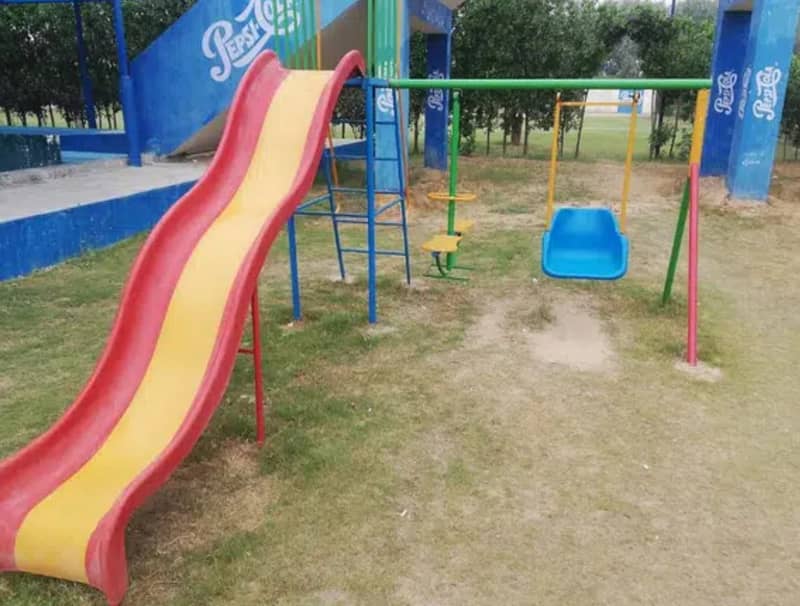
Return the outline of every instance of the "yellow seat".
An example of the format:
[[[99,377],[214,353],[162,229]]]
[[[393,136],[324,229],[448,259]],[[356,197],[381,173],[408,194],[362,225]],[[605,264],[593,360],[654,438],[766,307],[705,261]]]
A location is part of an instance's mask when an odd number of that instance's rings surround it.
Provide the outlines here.
[[[460,203],[467,202],[476,201],[477,195],[473,193],[466,193],[456,194],[452,196],[447,192],[432,192],[427,194],[428,198],[432,201],[450,202],[451,201]]]
[[[475,220],[462,219],[464,220],[456,220],[454,231],[458,234],[465,234],[472,230],[475,224]]]
[[[424,243],[421,247],[427,252],[434,253],[455,253],[458,249],[458,245],[462,238],[461,236],[452,236],[444,234],[440,234],[435,236],[430,240]]]

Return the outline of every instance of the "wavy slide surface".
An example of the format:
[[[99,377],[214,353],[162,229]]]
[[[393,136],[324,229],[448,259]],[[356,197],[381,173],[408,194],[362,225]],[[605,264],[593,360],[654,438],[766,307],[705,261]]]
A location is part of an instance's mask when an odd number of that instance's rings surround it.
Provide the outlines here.
[[[265,53],[254,62],[239,86],[218,152],[203,179],[167,213],[148,238],[131,272],[106,348],[83,392],[52,428],[14,456],[0,463],[0,570],[24,571],[87,583],[102,590],[111,604],[120,603],[128,584],[124,539],[125,529],[132,512],[164,483],[191,450],[215,411],[229,380],[248,312],[249,299],[270,246],[311,186],[333,109],[346,79],[364,69],[360,54],[348,53],[334,71],[290,71],[283,68],[273,53]]]

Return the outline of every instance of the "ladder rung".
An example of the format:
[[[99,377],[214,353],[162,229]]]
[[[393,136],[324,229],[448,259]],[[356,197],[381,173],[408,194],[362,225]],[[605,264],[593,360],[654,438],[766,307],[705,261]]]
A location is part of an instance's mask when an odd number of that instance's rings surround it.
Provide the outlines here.
[[[405,257],[406,255],[405,251],[380,250],[376,250],[375,253],[376,255],[389,256],[400,256]],[[345,253],[369,254],[369,250],[360,248],[342,248],[340,252]]]
[[[432,192],[427,194],[427,196],[431,201],[456,202],[471,202],[476,200],[477,195],[473,193],[463,193],[451,195],[447,192]]]

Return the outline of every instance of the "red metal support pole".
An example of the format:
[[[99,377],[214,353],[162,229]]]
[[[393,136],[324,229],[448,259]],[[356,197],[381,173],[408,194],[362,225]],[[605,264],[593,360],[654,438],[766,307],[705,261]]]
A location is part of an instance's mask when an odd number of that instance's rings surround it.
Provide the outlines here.
[[[259,299],[258,294],[258,287],[255,285],[251,301],[252,329],[252,336],[253,342],[252,349],[254,368],[256,433],[258,446],[263,446],[265,439],[265,430],[264,411],[265,407],[263,381],[262,352]]]
[[[689,257],[688,280],[688,324],[687,347],[687,361],[691,366],[696,366],[698,361],[697,354],[698,295],[698,245],[699,239],[698,235],[699,221],[699,163],[691,163],[690,168],[690,198],[689,221]]]

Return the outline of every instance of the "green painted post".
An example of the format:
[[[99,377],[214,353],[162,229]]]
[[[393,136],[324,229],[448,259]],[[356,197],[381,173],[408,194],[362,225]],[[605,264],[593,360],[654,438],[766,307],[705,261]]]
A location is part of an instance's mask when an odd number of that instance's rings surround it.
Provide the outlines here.
[[[684,186],[680,210],[676,227],[670,259],[662,297],[662,305],[666,305],[669,301],[671,297],[673,284],[686,224],[689,207],[689,180],[687,179]]]
[[[452,129],[450,147],[450,158],[449,193],[450,199],[448,203],[448,235],[455,236],[456,204],[454,198],[457,194],[458,180],[460,141],[461,101],[461,91],[457,90],[453,92],[452,125]],[[447,267],[448,271],[452,270],[455,265],[456,259],[456,253],[448,253],[447,258]]]
[[[317,29],[317,23],[316,0],[309,0],[310,4],[310,21],[313,34],[310,40],[311,55],[312,59],[311,64],[312,69],[317,70],[321,69],[321,67],[318,63],[318,53],[317,55],[318,37],[322,34]]]
[[[374,0],[367,0],[367,61],[366,66],[367,76],[374,76],[374,40],[375,30],[374,25],[375,13]]]
[[[308,62],[307,50],[308,46],[307,41],[307,13],[306,9],[307,7],[306,0],[301,0],[301,8],[298,20],[297,19],[299,33],[300,47],[300,63],[301,69],[308,69]]]
[[[292,4],[293,34],[293,47],[291,55],[290,67],[293,69],[299,69],[300,37],[297,4]]]
[[[272,0],[271,4],[272,12],[273,25],[274,31],[273,30],[274,50],[278,56],[282,63],[283,62],[278,45],[278,36],[279,28],[278,17],[277,0]]]

